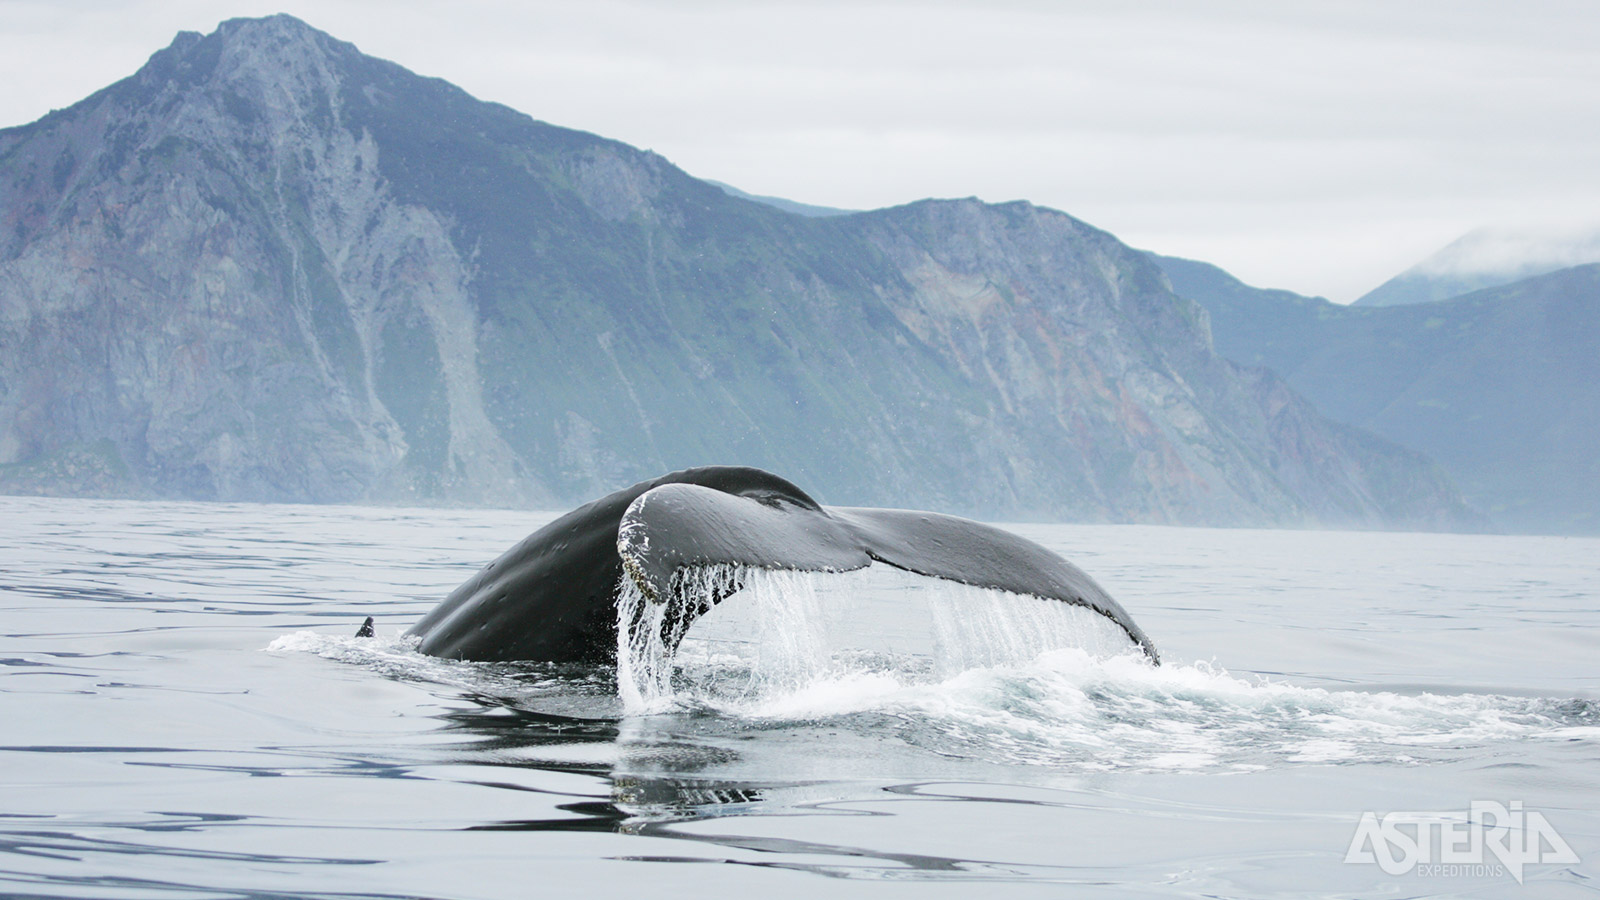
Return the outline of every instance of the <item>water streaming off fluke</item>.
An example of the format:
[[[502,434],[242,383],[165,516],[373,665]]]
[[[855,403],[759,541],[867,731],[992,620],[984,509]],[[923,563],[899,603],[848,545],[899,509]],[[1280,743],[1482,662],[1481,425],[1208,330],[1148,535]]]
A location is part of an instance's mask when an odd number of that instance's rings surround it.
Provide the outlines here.
[[[1027,662],[1050,650],[1075,648],[1097,657],[1139,652],[1122,628],[1109,618],[1084,607],[910,574],[881,565],[837,574],[708,566],[679,569],[672,598],[662,603],[650,602],[630,579],[624,577],[618,597],[618,691],[629,713],[661,711],[676,701],[726,703],[793,694],[820,680],[885,675],[910,684],[946,679],[969,669]]]

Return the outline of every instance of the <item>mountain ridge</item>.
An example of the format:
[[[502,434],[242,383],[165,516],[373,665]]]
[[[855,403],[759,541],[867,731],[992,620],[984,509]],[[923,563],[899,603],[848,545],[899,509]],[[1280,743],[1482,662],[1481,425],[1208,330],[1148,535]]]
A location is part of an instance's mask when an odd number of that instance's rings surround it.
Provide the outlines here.
[[[0,488],[231,499],[563,505],[675,467],[721,461],[759,465],[817,487],[831,502],[916,505],[984,515],[1198,523],[1461,527],[1476,520],[1423,457],[1327,422],[1272,375],[1235,368],[1212,352],[1205,310],[1170,293],[1159,268],[1109,235],[1066,214],[1020,202],[928,201],[834,218],[806,218],[733,197],[645,150],[549,124],[369,56],[288,16],[227,21],[208,36],[182,35],[135,74],[58,113],[0,135]]]
[[[1600,427],[1600,369],[1592,350],[1600,341],[1600,263],[1576,266],[1445,300],[1384,307],[1347,307],[1286,292],[1251,288],[1213,265],[1157,256],[1177,291],[1204,304],[1212,315],[1218,351],[1234,361],[1276,370],[1329,416],[1375,432],[1428,455],[1442,464],[1472,503],[1488,512],[1498,525],[1520,531],[1600,533]]]
[[[711,179],[701,179],[715,186],[732,196],[773,207],[787,212],[809,217],[829,217],[843,215],[850,215],[863,211],[810,204],[774,196],[752,194],[731,185]]]

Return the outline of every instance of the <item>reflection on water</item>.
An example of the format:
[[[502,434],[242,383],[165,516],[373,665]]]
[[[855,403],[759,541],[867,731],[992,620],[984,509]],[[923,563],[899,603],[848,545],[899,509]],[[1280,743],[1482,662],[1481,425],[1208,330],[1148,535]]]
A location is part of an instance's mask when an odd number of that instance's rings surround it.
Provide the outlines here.
[[[886,816],[890,814],[858,811],[831,801],[836,791],[825,783],[752,782],[711,777],[695,777],[694,773],[738,763],[737,751],[699,745],[667,732],[638,727],[638,723],[568,718],[506,708],[497,700],[481,697],[483,708],[456,710],[444,715],[450,732],[471,734],[479,738],[461,749],[484,764],[596,775],[610,782],[609,800],[579,799],[555,805],[558,816],[500,821],[466,826],[469,831],[549,832],[598,832],[681,841],[757,854],[751,859],[696,855],[651,854],[616,857],[639,862],[718,863],[780,868],[839,877],[878,879],[895,873],[979,874],[1002,863],[990,860],[876,851],[868,848],[779,837],[685,829],[681,826],[761,813],[757,805],[770,800],[805,816]],[[590,744],[605,747],[620,742],[620,762],[610,765],[555,760],[574,745]],[[886,784],[877,789],[887,796],[926,797],[927,784]],[[513,783],[488,781],[480,785],[517,791],[528,789]],[[1007,799],[1011,801],[1047,805],[1041,801]],[[764,858],[776,854],[786,857],[781,861]]]
[[[1028,880],[1080,882],[1075,867],[1034,864],[1019,868],[1002,856],[894,852],[843,843],[744,833],[732,819],[751,816],[896,817],[898,803],[1021,804],[1060,812],[1082,807],[1025,783],[875,782],[871,805],[841,801],[837,777],[852,766],[833,757],[816,778],[774,779],[771,773],[819,771],[791,755],[791,743],[813,744],[825,728],[834,746],[896,735],[895,750],[856,747],[856,761],[893,766],[908,750],[936,748],[942,758],[961,761],[933,774],[971,778],[983,752],[1004,756],[986,772],[1015,777],[1018,750],[989,731],[978,748],[957,722],[936,720],[925,708],[856,710],[852,701],[830,714],[788,718],[733,713],[692,699],[674,712],[643,716],[572,717],[521,709],[503,690],[498,696],[475,695],[478,706],[443,713],[449,733],[471,738],[454,750],[480,764],[592,775],[606,781],[610,795],[555,804],[554,814],[469,825],[468,830],[611,833],[702,844],[697,854],[620,856],[640,862],[728,862],[853,878],[902,876],[994,878],[1003,872]],[[1348,732],[1360,716],[1368,727],[1360,738],[1385,753],[1404,748],[1391,761],[1406,767],[1451,759],[1496,757],[1495,742],[1545,736],[1592,737],[1600,728],[1600,706],[1586,699],[1382,690],[1333,691],[1239,680],[1208,667],[1153,669],[1132,655],[1120,684],[1114,677],[1086,688],[1095,701],[1115,708],[1153,683],[1189,689],[1164,695],[1138,726],[1171,736],[1185,715],[1198,714],[1215,730],[1228,727],[1223,718],[1247,716],[1256,730],[1292,732],[1317,718],[1323,731]],[[1351,765],[1356,753],[1305,736],[1285,738],[1276,763]],[[1169,748],[1146,765],[1179,769],[1212,766],[1216,758],[1195,759]],[[707,857],[705,847],[784,856],[784,861]],[[521,675],[538,687],[531,700],[541,703],[553,682],[547,666]],[[678,669],[674,681],[691,692],[700,661]],[[607,673],[565,673],[603,692]],[[918,689],[928,688],[925,669],[913,671]],[[722,673],[712,664],[697,674],[715,679]],[[496,677],[517,680],[504,666],[494,666]],[[1236,733],[1230,738],[1247,747],[1251,740]],[[951,694],[950,681],[930,687]],[[520,791],[513,783],[479,782]],[[1270,760],[1240,770],[1268,769]],[[780,690],[807,690],[781,681]],[[718,777],[743,771],[756,777]]]

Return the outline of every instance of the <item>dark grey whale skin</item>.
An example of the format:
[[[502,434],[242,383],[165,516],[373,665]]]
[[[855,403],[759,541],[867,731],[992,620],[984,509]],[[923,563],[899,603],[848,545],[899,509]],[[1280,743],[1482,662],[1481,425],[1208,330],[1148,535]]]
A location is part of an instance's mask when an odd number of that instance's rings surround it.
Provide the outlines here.
[[[1153,643],[1114,600],[1082,570],[1041,546],[1006,531],[954,516],[917,511],[822,507],[791,482],[757,468],[718,466],[681,470],[616,492],[571,511],[527,537],[455,590],[407,633],[420,638],[420,652],[442,657],[482,661],[607,662],[616,658],[616,590],[625,572],[652,601],[669,596],[681,567],[720,564],[771,569],[848,572],[876,561],[919,574],[1085,606],[1114,620],[1154,663],[1159,659]],[[725,585],[713,603],[739,589],[736,582]]]

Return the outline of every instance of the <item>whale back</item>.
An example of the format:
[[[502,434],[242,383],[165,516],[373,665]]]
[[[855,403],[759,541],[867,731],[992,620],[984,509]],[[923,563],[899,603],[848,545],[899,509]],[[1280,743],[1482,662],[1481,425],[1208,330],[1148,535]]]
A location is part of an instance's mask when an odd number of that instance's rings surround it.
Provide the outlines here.
[[[798,509],[820,509],[816,502],[791,482],[757,468],[715,466],[681,470],[628,487],[572,510],[532,533],[463,583],[407,632],[420,639],[419,651],[439,657],[483,661],[525,660],[597,663],[614,659],[616,644],[615,592],[623,572],[617,548],[618,527],[625,511],[639,496],[667,484],[695,484],[720,494],[788,504]]]

